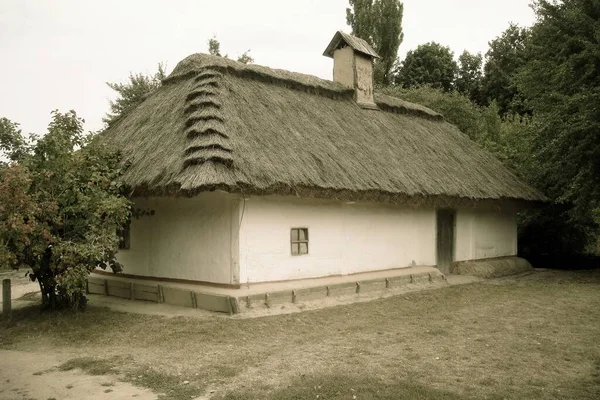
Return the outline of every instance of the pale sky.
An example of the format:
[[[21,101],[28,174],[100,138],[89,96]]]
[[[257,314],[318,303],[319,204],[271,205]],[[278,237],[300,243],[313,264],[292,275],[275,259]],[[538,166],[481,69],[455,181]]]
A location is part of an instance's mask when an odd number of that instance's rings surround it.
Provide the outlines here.
[[[155,73],[158,62],[165,62],[169,73],[180,60],[193,53],[207,52],[207,40],[216,34],[223,52],[235,57],[248,49],[257,64],[315,75],[327,79],[332,78],[332,60],[321,55],[336,30],[351,31],[344,21],[348,0],[127,0],[0,0],[0,116],[20,123],[24,132],[45,133],[51,110],[67,111],[74,108],[86,121],[86,130],[96,130],[102,127],[101,119],[108,109],[108,101],[114,95],[104,82],[125,81],[130,72]],[[404,0],[403,29],[406,37],[400,48],[400,58],[420,44],[433,41],[449,46],[457,55],[464,50],[486,53],[488,42],[505,30],[510,22],[529,27],[535,19],[529,6],[530,0]]]

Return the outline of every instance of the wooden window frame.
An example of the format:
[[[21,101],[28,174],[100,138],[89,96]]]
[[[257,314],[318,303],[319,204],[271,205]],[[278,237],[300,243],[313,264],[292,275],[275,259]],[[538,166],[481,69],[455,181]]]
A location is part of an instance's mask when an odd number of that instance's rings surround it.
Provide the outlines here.
[[[309,231],[307,227],[297,227],[295,228],[291,228],[290,233],[290,251],[292,256],[301,256],[309,254]],[[306,252],[304,253],[301,252],[301,244],[306,244]],[[305,235],[305,240],[300,239],[301,235],[300,234],[301,231],[304,231]],[[298,250],[297,253],[294,253],[294,245],[297,245]],[[294,231],[297,231],[297,240],[294,240]]]

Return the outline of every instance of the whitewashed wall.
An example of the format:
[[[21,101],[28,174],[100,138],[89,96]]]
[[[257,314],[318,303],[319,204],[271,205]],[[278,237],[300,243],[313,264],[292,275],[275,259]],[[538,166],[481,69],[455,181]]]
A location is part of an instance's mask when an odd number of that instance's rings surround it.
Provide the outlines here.
[[[155,210],[155,216],[133,219],[131,226],[131,249],[119,251],[118,258],[125,268],[124,273],[136,275],[194,280],[224,284],[273,281],[348,274],[410,266],[413,262],[418,265],[436,265],[436,213],[434,209],[418,209],[399,206],[367,204],[346,204],[341,202],[271,196],[250,198],[243,201],[240,197],[219,192],[201,194],[192,198],[152,198],[135,200],[135,208]],[[455,260],[459,261],[515,255],[517,247],[516,220],[514,211],[499,211],[463,209],[456,212],[455,242]],[[290,228],[309,228],[309,255],[292,256],[290,246]]]
[[[240,229],[239,243],[240,283],[286,280],[396,268],[409,266],[413,261],[418,265],[435,265],[435,211],[431,209],[416,209],[379,205],[344,204],[339,202],[277,197],[253,197],[246,200]],[[309,255],[292,256],[290,248],[290,228],[305,227],[309,229]]]
[[[472,209],[462,209],[457,211],[456,215],[455,246],[455,260],[460,261],[507,256],[512,256],[517,254],[517,232],[516,213],[513,211],[499,211]]]
[[[192,198],[161,198],[135,199],[135,208],[155,210],[155,215],[132,220],[130,250],[119,250],[118,259],[124,266],[124,273],[145,276],[174,278],[230,284],[236,278],[233,267],[237,256],[236,240],[232,240],[232,230],[237,237],[237,230],[232,227],[233,217],[237,211],[238,199],[224,193],[215,192],[202,194]]]

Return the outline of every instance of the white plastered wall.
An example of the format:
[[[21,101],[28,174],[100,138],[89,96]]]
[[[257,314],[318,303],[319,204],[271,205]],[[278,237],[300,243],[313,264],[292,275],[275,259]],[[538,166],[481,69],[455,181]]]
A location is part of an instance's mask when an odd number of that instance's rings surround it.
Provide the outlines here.
[[[508,256],[513,256],[517,254],[517,231],[516,212],[512,210],[499,211],[495,210],[461,209],[456,212],[455,261],[462,261]]]
[[[161,277],[230,284],[238,280],[237,273],[237,214],[239,199],[226,193],[216,192],[209,192],[190,198],[159,198],[135,199],[134,208],[145,210],[154,210],[154,215],[138,218],[132,218],[130,232],[130,250],[119,250],[118,259],[124,266],[123,273],[144,276]]]
[[[278,197],[252,197],[240,205],[243,211],[241,221],[239,241],[240,283],[297,279],[371,271],[411,266],[413,262],[418,265],[435,265],[435,211],[431,209],[416,209],[397,206],[354,204],[345,204],[340,202]],[[291,256],[290,228],[309,228],[309,255]]]

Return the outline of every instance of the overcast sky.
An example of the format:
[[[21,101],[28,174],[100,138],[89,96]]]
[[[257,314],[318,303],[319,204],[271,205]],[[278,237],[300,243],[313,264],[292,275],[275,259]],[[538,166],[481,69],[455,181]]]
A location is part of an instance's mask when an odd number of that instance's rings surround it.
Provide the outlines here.
[[[193,53],[207,51],[207,40],[216,34],[222,50],[233,58],[249,49],[257,64],[311,74],[328,79],[332,77],[332,60],[321,55],[336,30],[351,31],[344,21],[348,0],[127,0],[0,0],[0,116],[20,123],[24,132],[45,133],[51,110],[74,110],[86,120],[86,130],[96,130],[102,127],[101,118],[108,109],[108,100],[114,95],[104,82],[124,81],[130,72],[154,73],[159,62],[166,62],[169,73],[180,60]],[[534,17],[527,0],[404,0],[403,29],[406,37],[400,48],[400,57],[420,44],[433,41],[449,46],[457,55],[464,50],[486,53],[488,41],[496,37],[512,22],[527,26],[533,23]]]

